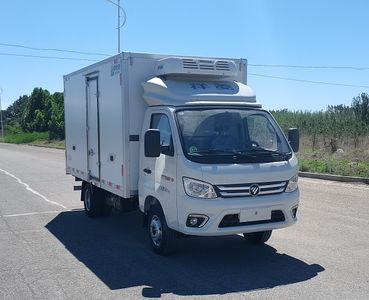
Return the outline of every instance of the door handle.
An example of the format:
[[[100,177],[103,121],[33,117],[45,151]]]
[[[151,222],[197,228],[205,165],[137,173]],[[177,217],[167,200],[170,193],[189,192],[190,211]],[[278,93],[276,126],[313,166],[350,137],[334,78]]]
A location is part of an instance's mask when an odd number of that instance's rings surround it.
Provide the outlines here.
[[[88,153],[91,157],[92,156],[95,154],[92,148],[88,151]]]
[[[142,170],[144,171],[144,172],[148,174],[151,174],[152,172],[150,169],[146,168]]]

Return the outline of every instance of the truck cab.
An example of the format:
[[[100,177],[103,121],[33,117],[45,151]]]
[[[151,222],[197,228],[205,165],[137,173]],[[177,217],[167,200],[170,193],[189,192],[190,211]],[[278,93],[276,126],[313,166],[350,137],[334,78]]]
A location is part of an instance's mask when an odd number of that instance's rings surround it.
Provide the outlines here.
[[[289,226],[297,222],[296,215],[299,201],[298,178],[298,166],[295,154],[279,126],[270,113],[262,109],[253,92],[246,84],[233,80],[227,72],[203,74],[180,73],[171,60],[158,62],[167,73],[143,83],[144,97],[148,105],[142,129],[143,142],[140,149],[139,188],[139,209],[145,214],[150,238],[155,251],[162,253],[170,252],[175,242],[176,233],[198,236],[217,236],[243,233],[246,238],[254,242],[265,242],[270,236],[272,230]]]

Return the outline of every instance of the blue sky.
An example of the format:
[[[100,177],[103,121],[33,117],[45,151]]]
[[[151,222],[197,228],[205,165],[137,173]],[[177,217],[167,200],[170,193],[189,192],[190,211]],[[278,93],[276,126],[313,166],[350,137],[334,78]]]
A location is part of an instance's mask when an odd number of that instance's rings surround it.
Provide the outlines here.
[[[122,50],[129,51],[190,55],[248,58],[249,64],[336,66],[369,67],[369,24],[368,20],[369,0],[312,0],[306,1],[278,0],[120,0],[128,16],[126,26],[121,30]],[[0,44],[17,44],[40,48],[54,48],[112,54],[117,53],[116,18],[116,7],[105,0],[0,0]],[[258,99],[266,109],[317,110],[325,109],[328,105],[351,104],[352,98],[363,92],[369,92],[369,87],[349,87],[297,82],[251,75],[256,74],[305,80],[365,86],[369,86],[369,70],[325,69],[306,69],[259,67],[249,65],[248,83],[255,91]],[[0,45],[0,88],[3,108],[8,106],[20,96],[31,93],[34,87],[42,87],[52,92],[64,90],[62,76],[91,63],[86,61],[59,60],[8,56],[3,53],[96,59],[100,60],[105,57],[46,51],[37,51]]]

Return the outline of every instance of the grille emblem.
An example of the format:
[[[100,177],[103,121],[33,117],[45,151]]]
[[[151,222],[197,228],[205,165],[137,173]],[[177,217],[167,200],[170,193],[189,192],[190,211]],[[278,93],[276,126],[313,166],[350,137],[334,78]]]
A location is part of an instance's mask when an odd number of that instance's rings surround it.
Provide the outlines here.
[[[254,184],[250,186],[250,194],[251,196],[255,196],[259,194],[260,189],[258,185],[256,184]]]

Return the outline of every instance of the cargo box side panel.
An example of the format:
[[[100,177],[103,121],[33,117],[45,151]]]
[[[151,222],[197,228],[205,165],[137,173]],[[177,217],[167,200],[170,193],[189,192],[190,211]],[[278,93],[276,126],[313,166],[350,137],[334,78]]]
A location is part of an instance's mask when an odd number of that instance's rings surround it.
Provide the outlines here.
[[[129,117],[129,133],[130,137],[129,148],[130,174],[130,190],[132,195],[138,195],[139,162],[139,151],[140,143],[142,143],[144,138],[141,134],[143,121],[147,105],[143,97],[143,90],[142,83],[150,79],[155,76],[155,68],[157,59],[150,57],[135,57],[133,53],[129,63],[129,115],[134,117]]]
[[[126,134],[123,122],[122,107],[124,106],[122,94],[121,80],[122,76],[121,71],[121,61],[118,55],[115,58],[99,67],[99,108],[100,130],[100,151],[101,173],[101,187],[109,191],[122,197],[129,197],[129,192],[126,187],[126,179],[123,175],[125,166],[124,159],[124,149],[123,145]]]
[[[66,165],[67,173],[82,179],[88,180],[87,159],[87,148],[86,125],[86,106],[85,83],[85,79],[81,74],[76,74],[72,76],[64,76],[64,83],[65,121],[65,135]]]

